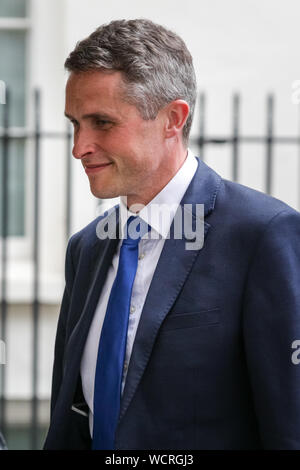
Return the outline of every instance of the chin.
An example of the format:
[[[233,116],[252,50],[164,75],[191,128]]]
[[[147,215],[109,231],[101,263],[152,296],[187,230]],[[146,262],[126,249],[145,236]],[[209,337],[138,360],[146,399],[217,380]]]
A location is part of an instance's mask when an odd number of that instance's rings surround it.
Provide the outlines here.
[[[120,195],[119,192],[113,190],[108,188],[106,189],[102,187],[103,188],[96,188],[91,186],[93,185],[90,185],[90,189],[92,194],[96,197],[100,199],[110,199],[118,197]]]

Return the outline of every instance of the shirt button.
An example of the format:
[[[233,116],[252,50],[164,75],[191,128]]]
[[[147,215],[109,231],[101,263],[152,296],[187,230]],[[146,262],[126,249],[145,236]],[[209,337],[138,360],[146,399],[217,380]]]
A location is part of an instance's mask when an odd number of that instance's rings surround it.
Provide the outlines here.
[[[126,362],[124,362],[124,371],[126,371],[128,367],[128,363]]]
[[[130,308],[130,313],[134,313],[136,309],[135,306],[132,305]]]
[[[144,258],[145,256],[145,254],[143,253],[141,253],[138,258],[140,260]]]

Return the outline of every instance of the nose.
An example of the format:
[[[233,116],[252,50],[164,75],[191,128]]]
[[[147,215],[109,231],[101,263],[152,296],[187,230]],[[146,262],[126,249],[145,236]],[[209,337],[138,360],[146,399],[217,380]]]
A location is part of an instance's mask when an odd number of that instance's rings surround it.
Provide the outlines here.
[[[95,152],[95,144],[93,143],[92,136],[88,131],[79,130],[75,135],[74,133],[74,143],[72,151],[73,156],[77,159],[82,159],[84,156],[91,155]]]

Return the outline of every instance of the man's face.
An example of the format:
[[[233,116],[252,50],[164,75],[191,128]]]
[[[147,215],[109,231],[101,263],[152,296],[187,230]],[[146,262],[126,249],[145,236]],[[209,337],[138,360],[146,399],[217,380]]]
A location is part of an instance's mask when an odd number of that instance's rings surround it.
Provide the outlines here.
[[[91,191],[98,198],[111,198],[123,195],[128,196],[129,205],[136,202],[146,204],[159,192],[170,169],[168,165],[168,161],[164,159],[165,149],[164,127],[165,123],[164,111],[159,112],[155,120],[144,120],[140,115],[136,107],[125,102],[121,91],[122,77],[120,72],[105,73],[100,71],[78,73],[71,73],[66,86],[66,107],[65,112],[74,124],[74,142],[73,153],[74,157],[80,159],[89,179]]]

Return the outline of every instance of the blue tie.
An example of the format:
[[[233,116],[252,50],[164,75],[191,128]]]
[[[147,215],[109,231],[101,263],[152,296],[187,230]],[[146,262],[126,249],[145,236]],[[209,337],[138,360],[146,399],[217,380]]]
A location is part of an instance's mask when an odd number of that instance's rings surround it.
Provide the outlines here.
[[[129,311],[132,289],[136,273],[138,261],[138,246],[143,230],[145,234],[145,225],[141,228],[140,220],[133,216],[128,219],[125,233],[127,237],[123,241],[121,246],[117,274],[111,290],[100,339],[97,360],[94,393],[94,409],[93,438],[92,449],[114,450],[115,433],[119,417],[124,358],[125,357]],[[133,232],[131,229],[133,220]]]

